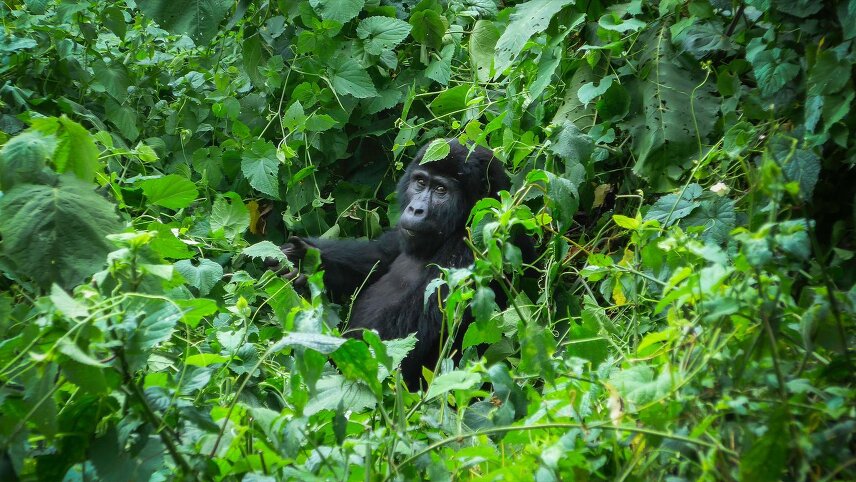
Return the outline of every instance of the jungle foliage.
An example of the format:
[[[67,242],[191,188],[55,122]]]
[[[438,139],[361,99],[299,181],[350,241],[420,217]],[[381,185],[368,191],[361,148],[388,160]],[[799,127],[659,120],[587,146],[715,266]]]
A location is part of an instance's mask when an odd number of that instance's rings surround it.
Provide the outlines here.
[[[0,479],[5,480],[646,480],[856,480],[856,388],[854,384],[856,133],[856,0],[633,0],[419,0],[126,0],[11,0],[0,6]],[[304,294],[264,267],[288,235],[376,236],[397,221],[394,183],[419,146],[448,136],[492,148],[514,177],[512,190],[478,204],[468,218],[475,265],[445,272],[429,289],[447,288],[444,329],[455,332],[467,311],[473,315],[459,364],[447,358],[425,372],[427,389],[411,394],[401,383],[397,367],[415,339],[340,338],[349,310],[329,303],[318,271]],[[538,260],[526,267],[509,240],[513,230],[523,230],[538,241]],[[506,291],[510,306],[498,308],[491,286]],[[439,141],[430,152],[438,159],[449,146]]]

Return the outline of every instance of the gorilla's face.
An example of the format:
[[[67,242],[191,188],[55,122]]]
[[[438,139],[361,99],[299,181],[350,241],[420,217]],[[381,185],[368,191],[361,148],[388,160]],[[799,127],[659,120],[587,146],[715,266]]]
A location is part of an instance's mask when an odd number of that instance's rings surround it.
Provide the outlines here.
[[[462,237],[470,211],[477,200],[487,196],[496,196],[497,191],[509,188],[509,181],[500,161],[495,158],[490,150],[480,147],[470,148],[459,143],[457,139],[448,139],[450,152],[445,158],[421,164],[428,145],[420,150],[399,181],[398,186],[398,196],[401,214],[398,225],[405,253],[421,257],[429,257],[438,251],[450,237]]]
[[[403,193],[405,201],[399,221],[399,227],[406,238],[421,237],[442,238],[462,228],[468,214],[463,198],[458,180],[449,176],[434,172],[426,166],[419,166],[411,171]]]

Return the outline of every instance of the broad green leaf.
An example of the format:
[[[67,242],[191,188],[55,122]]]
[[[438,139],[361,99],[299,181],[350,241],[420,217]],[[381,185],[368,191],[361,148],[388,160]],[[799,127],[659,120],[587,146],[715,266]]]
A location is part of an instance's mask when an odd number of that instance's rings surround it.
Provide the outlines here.
[[[315,132],[319,132],[326,131],[337,125],[337,121],[327,114],[314,114],[307,119],[304,127],[306,131]]]
[[[143,301],[135,300],[126,311],[125,320],[127,324],[122,328],[128,331],[128,336],[125,343],[126,351],[133,369],[137,369],[145,363],[154,347],[170,338],[177,323],[181,316],[181,312],[170,302],[159,300],[147,299]]]
[[[55,284],[54,283],[51,287],[50,299],[58,311],[69,317],[76,318],[84,318],[90,315],[86,306],[76,300],[66,293],[62,288]]]
[[[484,321],[490,319],[496,305],[495,302],[495,294],[493,290],[483,286],[476,289],[471,305],[473,314],[476,321]]]
[[[440,116],[460,111],[466,108],[466,98],[471,86],[464,84],[443,91],[431,102],[430,107],[435,116]]]
[[[416,346],[417,340],[414,334],[410,334],[406,338],[389,340],[385,340],[382,342],[386,345],[387,354],[392,358],[392,367],[398,367],[404,359]]]
[[[62,338],[58,344],[58,350],[71,359],[81,364],[93,367],[105,367],[105,364],[88,353],[73,341],[67,338]]]
[[[619,18],[612,12],[601,17],[598,22],[598,25],[602,28],[606,30],[622,33],[636,31],[642,28],[646,25],[644,22],[634,18],[623,19]]]
[[[259,35],[255,35],[245,39],[242,48],[242,53],[241,58],[243,62],[244,69],[254,86],[261,88],[265,86],[265,80],[258,67],[266,62],[265,53],[263,48],[261,39]]]
[[[127,68],[123,65],[115,61],[109,65],[100,60],[94,63],[93,67],[94,75],[93,79],[99,91],[106,91],[117,102],[121,104],[128,98],[128,89],[131,84],[129,77]]]
[[[702,201],[697,209],[694,210],[688,215],[681,220],[681,226],[703,226],[702,238],[713,243],[723,244],[727,242],[730,237],[729,233],[737,225],[737,220],[733,201],[727,198],[721,197],[717,197],[713,199]]]
[[[393,49],[409,35],[411,29],[411,25],[401,20],[394,18],[378,16],[373,16],[361,20],[356,30],[358,37],[365,40],[365,50],[370,54],[375,55],[379,55],[385,50]]]
[[[242,254],[254,258],[272,258],[281,262],[287,260],[281,249],[273,243],[269,241],[261,241],[242,250]]]
[[[657,220],[662,226],[667,227],[690,214],[696,208],[700,205],[698,199],[703,193],[703,189],[700,185],[693,183],[686,187],[679,195],[671,194],[662,197],[653,204],[645,215],[644,220]]]
[[[762,482],[771,482],[782,480],[783,473],[787,460],[789,442],[792,438],[786,424],[789,417],[783,408],[777,407],[772,409],[764,434],[757,438],[748,449],[743,452],[740,459],[740,475],[742,480]]]
[[[309,3],[322,19],[335,21],[343,24],[357,16],[365,4],[365,0],[309,0]]]
[[[359,382],[350,381],[339,375],[330,375],[321,378],[316,385],[316,392],[303,409],[303,416],[311,416],[322,410],[335,410],[341,405],[344,409],[353,411],[355,413],[360,413],[376,405],[377,399],[368,386]]]
[[[796,139],[784,136],[777,136],[770,144],[770,148],[778,163],[782,166],[782,170],[788,181],[798,181],[800,188],[800,197],[806,201],[810,201],[814,194],[814,188],[819,178],[821,170],[820,158],[812,151],[797,147],[798,142]]]
[[[305,123],[306,117],[303,106],[298,99],[291,104],[282,117],[282,125],[290,131],[295,131],[301,129]]]
[[[704,144],[708,136],[713,130],[719,108],[719,100],[713,96],[713,84],[705,81],[701,71],[696,69],[690,70],[677,60],[669,42],[651,32],[645,42],[641,65],[645,66],[647,76],[638,83],[630,83],[629,90],[636,105],[631,106],[631,116],[625,126],[632,134],[632,150],[637,159],[633,169],[635,173],[650,180],[658,191],[674,187],[674,178],[682,173],[682,169],[692,158],[701,155],[699,143]],[[664,27],[658,33],[665,36],[668,30]]]
[[[612,216],[614,222],[619,226],[625,229],[634,230],[638,228],[641,222],[637,219],[617,214]]]
[[[132,481],[150,480],[155,472],[162,469],[167,452],[160,438],[154,435],[143,438],[137,445],[132,454],[125,450],[124,443],[125,438],[120,436],[115,428],[110,427],[102,436],[93,439],[88,447],[91,462],[95,469],[100,480],[107,482]]]
[[[676,375],[669,371],[668,366],[664,366],[658,376],[653,368],[646,365],[636,365],[629,368],[615,372],[610,378],[610,383],[617,389],[624,399],[630,402],[636,407],[658,400],[668,393],[672,386],[673,379]]]
[[[176,210],[187,207],[195,200],[199,193],[194,183],[183,176],[175,174],[171,174],[160,178],[143,180],[140,184],[142,188],[143,192],[150,203]]]
[[[56,140],[53,135],[47,136],[35,131],[28,131],[15,136],[5,144],[0,152],[0,190],[9,191],[16,185],[28,183],[38,183],[46,166],[46,161],[52,156],[56,146]]]
[[[377,96],[377,92],[371,78],[355,59],[340,59],[331,64],[328,70],[332,88],[340,95],[349,95],[359,98],[367,98]]]
[[[210,299],[202,298],[195,298],[184,300],[173,300],[176,305],[178,305],[182,312],[182,316],[181,321],[191,328],[195,328],[199,323],[203,317],[212,315],[218,311],[218,307],[216,302]]]
[[[553,216],[557,221],[561,231],[567,230],[571,225],[573,217],[576,212],[579,205],[578,183],[564,177],[557,176],[550,172],[546,173],[549,180],[548,189],[549,198],[548,200]]]
[[[213,205],[210,219],[211,231],[215,232],[222,229],[227,240],[233,240],[245,232],[249,226],[250,222],[250,218],[249,211],[239,195],[233,192],[229,192],[218,196]]]
[[[378,379],[378,361],[370,352],[367,344],[359,340],[351,339],[345,342],[330,355],[341,372],[347,379],[360,381],[366,383],[376,395],[380,396],[382,391],[381,385]]]
[[[244,152],[244,157],[241,162],[241,171],[254,189],[274,199],[279,199],[279,184],[278,175],[280,166],[280,162],[276,155],[276,148],[272,143],[260,139],[253,142],[252,147]]]
[[[204,367],[212,364],[227,363],[231,358],[222,355],[209,353],[202,353],[189,356],[185,361],[186,364],[191,366]]]
[[[54,163],[58,173],[71,172],[83,181],[92,181],[95,177],[96,172],[102,167],[98,159],[99,151],[93,138],[84,127],[64,115],[59,118],[59,122],[63,128],[59,134],[57,148],[54,154]]]
[[[107,253],[113,248],[105,236],[119,231],[120,227],[113,205],[95,193],[91,185],[65,175],[55,186],[20,185],[7,192],[0,200],[0,236],[3,240],[2,247],[2,257],[16,275],[31,279],[44,288],[48,288],[54,282],[65,288],[72,287],[100,269],[105,264]]]
[[[494,63],[495,71],[493,78],[499,77],[512,63],[532,35],[542,32],[547,28],[553,16],[566,6],[575,3],[575,0],[532,0],[528,2],[516,5],[514,11],[511,15],[509,24],[496,43]]]
[[[423,44],[435,50],[440,50],[443,44],[443,38],[446,33],[448,26],[448,21],[441,13],[434,10],[419,10],[412,14],[409,21],[412,27],[411,33],[414,39]]]
[[[176,34],[183,34],[193,39],[197,46],[205,46],[218,32],[219,24],[225,17],[234,4],[232,0],[147,0],[137,4],[143,13],[157,22],[164,29]]]
[[[444,47],[440,53],[440,57],[432,60],[425,72],[425,76],[445,86],[449,83],[451,76],[451,65],[455,50],[455,44],[449,44]]]
[[[613,83],[614,77],[615,76],[609,75],[596,82],[598,83],[592,82],[584,84],[577,92],[578,97],[581,103],[587,105],[595,99],[605,93]]]
[[[757,80],[758,86],[764,96],[772,96],[795,78],[800,73],[799,60],[794,50],[775,47],[767,49],[760,38],[756,38],[746,46],[746,57],[752,65],[754,74]]]
[[[444,139],[434,139],[429,145],[423,157],[420,161],[420,164],[424,164],[447,158],[450,152],[450,144]]]
[[[451,372],[442,374],[435,377],[431,383],[425,396],[425,399],[428,400],[453,390],[467,390],[474,387],[481,382],[481,377],[477,374],[460,370],[456,370]]]
[[[346,339],[317,333],[289,332],[270,349],[274,352],[280,351],[287,347],[298,347],[311,349],[323,354],[330,354],[336,350],[347,341]]]
[[[478,20],[475,24],[469,39],[469,47],[470,61],[477,78],[481,82],[486,82],[490,80],[493,74],[492,68],[495,47],[500,35],[500,31],[492,21],[486,20]]]
[[[118,128],[120,133],[127,139],[134,142],[139,136],[139,131],[137,113],[130,106],[122,105],[109,99],[105,103],[106,117]]]
[[[175,263],[175,268],[190,285],[198,289],[201,296],[203,296],[209,292],[223,276],[223,269],[221,265],[211,260],[202,258],[195,266],[191,260],[181,260]]]

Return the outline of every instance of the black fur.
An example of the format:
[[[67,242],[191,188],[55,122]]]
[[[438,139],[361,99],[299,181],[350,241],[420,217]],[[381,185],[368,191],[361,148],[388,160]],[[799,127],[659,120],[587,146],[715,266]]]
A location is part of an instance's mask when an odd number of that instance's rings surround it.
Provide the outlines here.
[[[409,387],[417,387],[423,365],[433,369],[441,349],[442,316],[434,292],[425,309],[424,294],[427,285],[440,274],[437,267],[465,267],[473,263],[472,252],[464,242],[467,217],[474,204],[483,197],[496,196],[498,191],[510,188],[509,179],[501,163],[488,149],[477,147],[472,150],[454,139],[449,140],[450,154],[444,159],[419,165],[428,146],[423,147],[398,181],[398,196],[402,214],[397,227],[373,241],[346,240],[300,239],[283,246],[283,251],[292,259],[302,256],[302,249],[295,245],[304,243],[320,250],[325,283],[333,299],[344,303],[365,282],[353,305],[349,328],[375,329],[383,339],[403,338],[415,332],[419,343],[402,364],[402,375]]]

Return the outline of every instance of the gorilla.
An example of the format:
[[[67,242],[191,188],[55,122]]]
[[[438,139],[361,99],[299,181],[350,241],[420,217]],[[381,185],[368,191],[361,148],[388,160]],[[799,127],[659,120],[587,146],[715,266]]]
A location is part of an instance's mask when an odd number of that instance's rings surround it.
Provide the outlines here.
[[[438,307],[437,292],[432,294],[426,307],[424,295],[427,285],[440,274],[438,267],[451,268],[466,267],[474,262],[473,254],[465,242],[467,217],[475,203],[486,196],[497,197],[498,191],[510,189],[510,182],[502,164],[488,148],[465,146],[455,139],[449,139],[450,152],[444,159],[421,164],[428,145],[421,148],[398,182],[397,191],[401,214],[396,227],[374,240],[344,240],[292,237],[281,248],[286,257],[295,264],[301,260],[310,246],[319,250],[326,288],[333,299],[340,302],[346,301],[363,285],[352,306],[349,328],[363,328],[376,330],[382,339],[403,338],[415,332],[418,341],[415,348],[402,363],[401,372],[409,388],[418,387],[422,366],[434,367],[442,346],[443,317]],[[460,330],[457,342],[458,346],[466,325]],[[286,277],[297,278],[297,271],[292,271]]]

